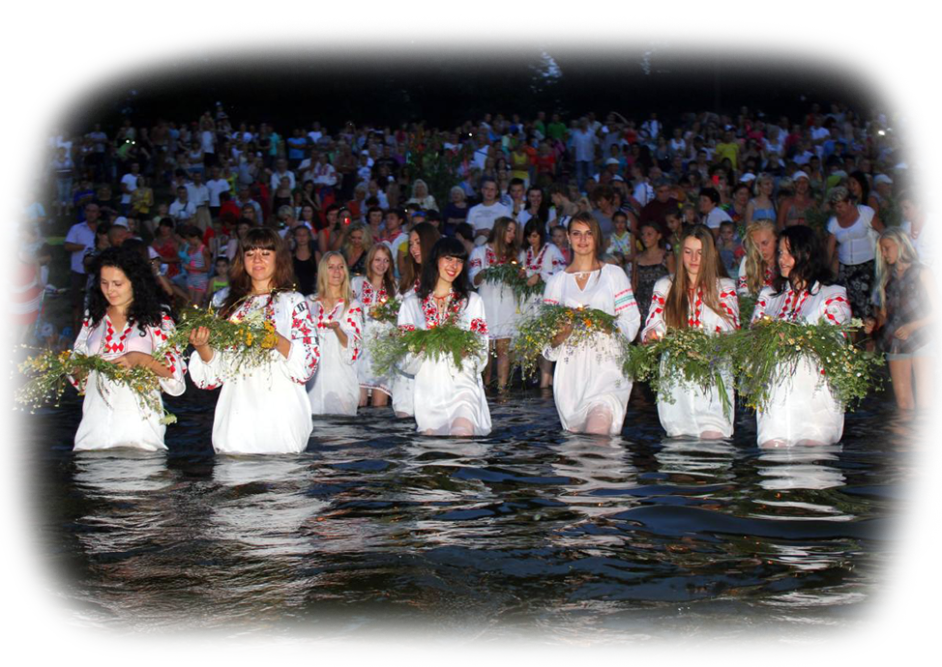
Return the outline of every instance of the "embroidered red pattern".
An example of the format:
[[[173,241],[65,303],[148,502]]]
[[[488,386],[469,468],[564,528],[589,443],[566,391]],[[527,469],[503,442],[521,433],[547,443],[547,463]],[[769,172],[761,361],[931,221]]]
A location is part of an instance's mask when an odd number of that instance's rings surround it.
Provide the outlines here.
[[[698,287],[693,306],[693,312],[688,317],[688,326],[698,328],[702,327],[702,316],[703,298],[702,288]]]
[[[799,299],[799,294],[790,289],[786,294],[786,298],[782,308],[779,314],[779,319],[782,319],[794,322],[799,318],[802,308],[810,293],[806,290],[802,290]]]
[[[430,294],[422,300],[422,308],[426,323],[426,328],[431,329],[443,323],[439,317],[438,309],[433,296]],[[446,316],[446,318],[456,320],[463,303],[458,297],[457,292],[453,289],[450,295],[451,299]]]
[[[483,319],[479,318],[475,318],[471,320],[470,327],[470,331],[484,335],[488,335],[488,331],[486,323]]]
[[[125,351],[125,347],[124,343],[132,328],[132,323],[130,319],[126,321],[124,329],[117,341],[114,340],[115,331],[112,323],[106,314],[105,323],[106,326],[105,337],[102,345],[104,354],[112,354]]]

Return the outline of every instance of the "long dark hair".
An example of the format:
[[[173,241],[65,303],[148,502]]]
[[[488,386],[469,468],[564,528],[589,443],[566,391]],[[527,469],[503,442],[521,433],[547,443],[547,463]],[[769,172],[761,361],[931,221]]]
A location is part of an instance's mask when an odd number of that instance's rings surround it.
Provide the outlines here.
[[[778,273],[773,283],[776,294],[781,294],[789,285],[794,286],[801,282],[805,289],[810,291],[815,282],[825,285],[830,285],[833,280],[833,275],[828,265],[823,243],[813,229],[802,224],[784,228],[779,236],[778,245],[779,254],[783,243],[788,243],[789,252],[796,261],[787,279]]]
[[[285,243],[275,230],[268,228],[251,228],[241,240],[230,270],[229,279],[229,292],[220,311],[220,316],[227,318],[235,308],[252,290],[252,279],[245,269],[244,255],[247,251],[260,249],[276,251],[275,272],[271,281],[271,289],[276,290],[294,290],[295,282],[292,257]]]
[[[527,201],[526,210],[529,210],[530,206],[529,197],[530,192],[535,191],[540,192],[541,196],[541,202],[537,212],[533,217],[539,219],[544,225],[548,222],[549,216],[549,196],[539,186],[533,185],[527,189],[526,195]]]
[[[400,292],[404,294],[412,287],[415,280],[420,277],[421,270],[435,243],[442,237],[436,226],[426,222],[415,224],[413,229],[406,235],[411,239],[411,233],[416,233],[420,239],[422,264],[416,263],[407,245],[407,250],[400,278]]]
[[[545,223],[536,217],[532,217],[524,226],[523,237],[523,249],[530,249],[529,238],[534,232],[538,234],[540,238],[539,248],[537,252],[543,249],[547,242],[546,235],[546,230]]]
[[[145,327],[159,327],[165,310],[160,302],[158,286],[149,262],[138,251],[118,247],[105,249],[96,259],[93,266],[94,282],[89,297],[89,314],[93,325],[101,321],[105,314],[109,304],[100,287],[102,267],[113,267],[121,270],[130,281],[133,297],[127,315],[129,320],[134,322],[142,334],[146,333]]]
[[[434,244],[427,260],[423,262],[421,280],[417,295],[422,300],[432,293],[436,286],[439,278],[438,261],[442,258],[451,257],[461,260],[464,265],[463,269],[452,284],[453,289],[457,292],[460,299],[467,300],[472,288],[468,276],[467,267],[468,253],[463,243],[452,237],[443,237]]]

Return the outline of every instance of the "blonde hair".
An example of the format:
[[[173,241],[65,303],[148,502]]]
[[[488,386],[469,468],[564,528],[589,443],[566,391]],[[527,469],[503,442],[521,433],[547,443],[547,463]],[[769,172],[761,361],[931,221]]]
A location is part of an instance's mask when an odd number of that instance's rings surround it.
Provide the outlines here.
[[[772,220],[765,218],[754,220],[747,225],[744,242],[746,253],[745,271],[746,275],[746,283],[748,290],[751,294],[758,294],[764,285],[765,273],[768,268],[757,245],[752,238],[753,232],[764,230],[770,231],[775,239],[776,235],[776,223]]]
[[[701,261],[696,285],[690,285],[686,270],[682,263],[678,266],[664,307],[664,320],[669,328],[682,329],[688,327],[689,307],[688,290],[697,287],[702,288],[703,303],[723,319],[732,324],[728,315],[719,303],[719,278],[727,276],[716,250],[712,233],[706,226],[699,224],[688,228],[681,236],[681,249],[688,238],[695,238],[701,242]]]
[[[368,252],[373,244],[372,233],[369,226],[358,222],[350,225],[344,232],[341,246],[344,256],[346,257],[352,245],[350,241],[350,236],[356,231],[361,231],[363,234],[363,242],[362,244],[364,251]]]
[[[908,235],[903,229],[897,226],[888,227],[880,234],[876,256],[876,288],[877,304],[882,310],[886,305],[886,295],[885,290],[893,271],[892,265],[887,264],[879,247],[879,243],[886,239],[897,244],[898,252],[897,262],[911,265],[919,262],[918,254],[912,245]]]
[[[774,181],[770,175],[766,173],[760,173],[755,180],[753,187],[753,195],[757,197],[761,194],[760,190],[761,186],[764,182],[774,183]]]
[[[334,257],[339,257],[343,265],[344,275],[344,279],[340,287],[340,297],[345,301],[345,310],[353,298],[350,276],[345,257],[340,251],[329,251],[323,255],[318,265],[317,274],[317,280],[315,298],[325,296],[328,292],[328,283],[327,266],[330,259]]]

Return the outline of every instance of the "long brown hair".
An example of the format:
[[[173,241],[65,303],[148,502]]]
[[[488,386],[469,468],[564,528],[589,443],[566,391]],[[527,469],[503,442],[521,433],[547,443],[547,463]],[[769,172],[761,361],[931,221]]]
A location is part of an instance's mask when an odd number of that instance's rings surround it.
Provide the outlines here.
[[[702,288],[703,303],[726,321],[730,321],[724,309],[720,307],[718,296],[719,292],[719,278],[728,277],[717,252],[712,233],[705,225],[699,224],[686,228],[680,237],[681,255],[670,290],[667,296],[664,312],[664,318],[668,328],[687,328],[690,305],[688,298],[688,289]],[[688,237],[699,240],[701,244],[701,261],[696,284],[691,285],[683,261],[683,248]]]
[[[506,232],[508,227],[512,224],[517,228],[517,223],[512,217],[502,216],[495,220],[491,231],[488,240],[491,243],[498,258],[507,261],[516,261],[519,254],[519,249],[517,243],[517,231],[516,228],[513,241],[509,246],[505,241]]]
[[[429,222],[423,222],[416,225],[408,234],[409,238],[413,232],[419,236],[421,248],[421,255],[423,262],[430,256],[432,248],[441,236],[437,228]],[[421,274],[421,265],[415,261],[407,246],[407,252],[400,279],[400,290],[403,294],[413,287],[415,281]]]
[[[598,221],[590,212],[580,211],[572,216],[567,227],[567,234],[572,228],[573,224],[580,223],[587,225],[591,232],[595,245],[595,258],[600,259],[604,253],[605,241]]]
[[[372,246],[368,253],[366,261],[366,280],[371,282],[374,275],[372,266],[375,256],[381,252],[385,253],[389,259],[389,265],[382,277],[382,283],[390,300],[396,293],[396,287],[394,277],[394,266],[395,260],[389,247],[381,242]]]
[[[287,246],[275,230],[268,228],[251,228],[241,240],[230,270],[229,279],[229,293],[220,310],[220,317],[228,318],[239,304],[252,292],[252,279],[245,269],[244,255],[248,250],[275,250],[275,271],[270,284],[272,290],[294,290],[295,280],[292,258]]]

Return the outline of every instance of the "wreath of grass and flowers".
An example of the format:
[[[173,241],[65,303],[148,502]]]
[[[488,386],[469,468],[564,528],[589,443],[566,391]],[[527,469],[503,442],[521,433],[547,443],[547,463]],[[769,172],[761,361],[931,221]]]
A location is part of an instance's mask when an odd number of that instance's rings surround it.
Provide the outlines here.
[[[181,312],[175,331],[154,354],[156,358],[172,348],[185,349],[189,343],[190,332],[200,327],[209,329],[209,338],[208,345],[214,349],[226,352],[231,358],[230,373],[237,374],[243,369],[255,368],[271,362],[271,351],[277,346],[278,338],[273,322],[265,316],[264,309],[255,310],[247,317],[237,322],[218,317],[214,309],[187,308]]]
[[[369,311],[369,316],[374,320],[384,323],[396,325],[398,321],[398,314],[403,301],[398,298],[395,297],[391,298],[383,298],[373,305]]]
[[[507,286],[512,292],[518,304],[523,304],[533,296],[537,294],[542,295],[546,284],[541,279],[533,285],[528,284],[528,279],[521,275],[521,266],[515,261],[505,263],[493,265],[481,271],[482,281],[491,284]]]
[[[802,359],[807,359],[820,370],[819,383],[826,383],[834,397],[844,408],[851,410],[875,388],[882,388],[882,381],[878,374],[883,365],[882,354],[870,353],[850,342],[850,335],[862,327],[862,322],[858,319],[839,325],[824,323],[815,324],[795,323],[766,316],[756,321],[750,329],[743,330],[734,335],[737,340],[730,355],[737,381],[737,390],[747,406],[759,410],[767,409],[773,387],[786,381],[793,375]]]
[[[643,345],[632,345],[625,342],[622,371],[624,375],[639,382],[647,382],[656,394],[658,401],[673,403],[672,389],[684,383],[695,385],[707,394],[716,387],[726,417],[731,419],[733,411],[732,398],[727,392],[721,371],[733,371],[728,358],[738,342],[734,333],[709,335],[699,328],[670,328],[666,335]]]
[[[747,323],[751,321],[757,301],[757,295],[749,294],[738,294],[739,312],[739,321],[743,323]]]
[[[520,321],[511,345],[515,363],[520,367],[524,379],[535,375],[538,367],[538,360],[544,349],[550,347],[554,338],[566,325],[572,325],[572,333],[562,345],[573,348],[586,344],[592,346],[597,345],[601,335],[608,336],[617,332],[616,317],[598,309],[579,307],[575,308],[543,303],[536,312]]]
[[[436,361],[450,357],[458,369],[462,370],[467,357],[476,357],[484,354],[486,347],[479,334],[473,330],[465,329],[457,325],[458,317],[457,312],[451,312],[441,323],[430,325],[428,329],[420,329],[409,326],[395,327],[385,334],[379,335],[369,342],[374,372],[380,376],[392,374],[408,355],[424,354],[427,358]]]
[[[164,408],[160,396],[159,377],[151,370],[142,366],[126,368],[95,355],[87,355],[70,350],[59,352],[47,350],[29,357],[18,366],[19,371],[30,378],[15,394],[15,401],[31,411],[51,403],[57,408],[66,389],[71,384],[70,377],[78,379],[81,385],[81,379],[88,378],[94,371],[97,390],[106,402],[110,391],[105,380],[132,391],[144,411],[162,415],[161,424],[171,424],[176,422],[176,417]],[[79,389],[79,395],[85,394]]]

